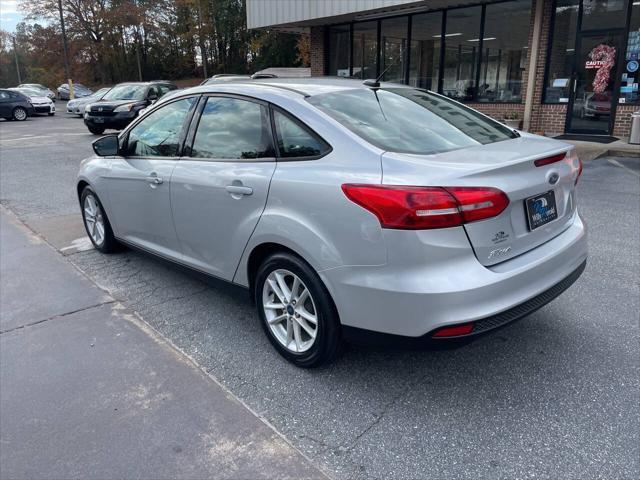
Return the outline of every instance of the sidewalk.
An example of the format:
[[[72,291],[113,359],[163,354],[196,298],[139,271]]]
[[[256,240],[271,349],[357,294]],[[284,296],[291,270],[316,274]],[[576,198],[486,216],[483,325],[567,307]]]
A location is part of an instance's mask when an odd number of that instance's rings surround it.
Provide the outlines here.
[[[125,309],[81,274],[60,255],[0,207],[0,479],[71,478],[133,478],[152,479],[185,478],[231,478],[248,479],[271,478],[327,478],[272,429]]]

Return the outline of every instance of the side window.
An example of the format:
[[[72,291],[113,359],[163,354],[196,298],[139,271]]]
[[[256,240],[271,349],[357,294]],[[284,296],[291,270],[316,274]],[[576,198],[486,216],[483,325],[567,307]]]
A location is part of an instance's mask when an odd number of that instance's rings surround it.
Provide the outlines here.
[[[274,109],[274,119],[278,146],[280,157],[285,158],[315,157],[325,154],[330,148],[327,144],[299,122],[296,120]]]
[[[129,131],[125,156],[153,156],[172,157],[178,155],[180,138],[184,123],[190,109],[194,106],[196,99],[192,97],[173,102],[163,106],[146,117]]]
[[[201,115],[195,136],[191,153],[191,157],[225,159],[249,159],[269,157],[274,157],[267,108],[255,102],[240,99],[223,97],[209,97]]]
[[[159,92],[158,97],[162,97],[163,96],[171,90],[170,86],[168,85],[158,85],[157,88]]]

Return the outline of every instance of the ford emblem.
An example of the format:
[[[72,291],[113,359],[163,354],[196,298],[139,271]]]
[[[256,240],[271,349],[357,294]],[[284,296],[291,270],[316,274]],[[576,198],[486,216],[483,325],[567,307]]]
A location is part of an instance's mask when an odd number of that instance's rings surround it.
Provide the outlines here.
[[[558,182],[559,178],[559,174],[555,172],[551,173],[548,179],[549,183],[552,185],[556,184]]]

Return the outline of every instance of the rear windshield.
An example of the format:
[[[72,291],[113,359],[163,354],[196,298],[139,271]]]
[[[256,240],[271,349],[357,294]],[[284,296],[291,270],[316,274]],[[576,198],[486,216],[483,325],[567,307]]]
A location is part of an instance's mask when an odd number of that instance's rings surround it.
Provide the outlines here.
[[[443,97],[424,90],[408,88],[385,88],[383,89],[356,89],[310,96],[307,100],[312,104],[370,143],[386,151],[420,154],[432,154],[476,145],[492,143],[518,137],[517,133],[475,111]]]

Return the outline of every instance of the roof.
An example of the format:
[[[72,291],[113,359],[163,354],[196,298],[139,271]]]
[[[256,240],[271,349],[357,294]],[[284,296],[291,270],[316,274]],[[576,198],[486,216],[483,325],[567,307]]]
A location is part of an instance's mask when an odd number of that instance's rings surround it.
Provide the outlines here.
[[[348,79],[340,77],[309,77],[305,78],[275,78],[253,79],[243,79],[235,81],[224,82],[228,86],[236,84],[264,85],[269,87],[292,91],[305,96],[311,96],[324,93],[328,93],[353,89],[368,88],[361,79]],[[399,84],[381,82],[380,86],[385,87],[409,88],[408,86]],[[216,84],[210,84],[205,87],[212,87],[217,86]]]
[[[414,4],[425,6],[424,2],[420,0],[330,0],[323,1],[317,0],[297,0],[293,1],[287,0],[247,0],[246,5],[248,28],[258,28],[278,25],[279,26],[322,24],[321,18],[326,23],[327,17],[335,17],[365,12],[370,13],[392,10],[398,8],[405,8]]]

